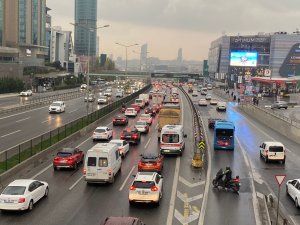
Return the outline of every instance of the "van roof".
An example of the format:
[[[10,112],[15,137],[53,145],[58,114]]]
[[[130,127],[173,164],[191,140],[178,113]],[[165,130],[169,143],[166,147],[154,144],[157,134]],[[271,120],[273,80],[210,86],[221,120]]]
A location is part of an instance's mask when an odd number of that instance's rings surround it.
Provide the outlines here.
[[[97,144],[87,151],[90,152],[100,152],[107,153],[112,149],[115,147],[117,148],[117,145],[116,144],[108,143],[99,143]]]
[[[161,129],[164,130],[178,130],[183,129],[183,125],[166,125]]]
[[[277,142],[267,141],[263,143],[267,144],[265,145],[272,146],[283,146],[284,148],[284,146],[281,142]]]

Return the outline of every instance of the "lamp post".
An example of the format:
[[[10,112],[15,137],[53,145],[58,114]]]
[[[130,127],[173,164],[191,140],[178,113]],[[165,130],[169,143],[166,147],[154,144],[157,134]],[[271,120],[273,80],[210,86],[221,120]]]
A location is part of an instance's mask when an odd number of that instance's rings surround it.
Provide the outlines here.
[[[130,45],[125,45],[121,43],[118,42],[114,43],[123,47],[125,47],[126,53],[125,69],[125,74],[127,74],[127,50],[130,46],[131,47],[138,45],[137,43]]]
[[[111,25],[105,25],[93,28],[86,27],[85,24],[75,23],[71,23],[69,23],[75,27],[77,27],[76,26],[84,29],[88,31],[88,54],[87,71],[87,78],[86,76],[87,84],[87,90],[86,94],[87,100],[87,114],[88,116],[89,101],[88,103],[89,86],[89,73],[90,67],[89,69],[90,53],[90,33],[93,32],[97,31],[98,29],[105,28],[109,27]]]

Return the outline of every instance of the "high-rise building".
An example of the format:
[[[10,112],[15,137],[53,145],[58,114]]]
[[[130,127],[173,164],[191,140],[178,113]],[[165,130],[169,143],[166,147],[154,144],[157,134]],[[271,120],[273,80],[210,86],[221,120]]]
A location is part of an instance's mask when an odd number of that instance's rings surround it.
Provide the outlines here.
[[[182,55],[182,48],[179,48],[178,50],[177,63],[181,64],[183,60]]]
[[[96,30],[92,31],[89,29],[96,29],[97,21],[97,0],[75,0],[75,25],[76,23],[75,30],[75,53],[78,55],[83,55],[87,56],[88,54],[91,56],[95,56],[96,54],[96,39],[97,33],[96,35]],[[89,42],[90,44],[90,50],[89,47]]]
[[[46,13],[46,0],[0,0],[0,46],[14,48],[18,49],[19,53],[19,58],[22,62],[24,66],[40,66],[44,65],[44,59],[47,52],[45,35]]]
[[[100,55],[100,45],[99,47],[100,42],[100,38],[101,37],[97,36],[96,43],[96,57],[99,57]]]
[[[140,61],[140,66],[141,68],[139,69],[143,70],[146,70],[147,66],[147,44],[145,44],[141,46]]]

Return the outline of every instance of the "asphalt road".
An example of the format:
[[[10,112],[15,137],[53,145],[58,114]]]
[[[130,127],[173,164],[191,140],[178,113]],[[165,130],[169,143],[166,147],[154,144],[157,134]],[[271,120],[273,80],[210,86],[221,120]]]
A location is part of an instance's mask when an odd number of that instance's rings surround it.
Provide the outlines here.
[[[281,204],[288,215],[296,224],[300,224],[299,209],[296,209],[292,200],[285,193],[285,182],[290,179],[299,178],[299,171],[300,167],[299,162],[300,158],[299,153],[299,145],[289,140],[275,131],[244,115],[238,110],[237,103],[230,101],[227,105],[227,113],[217,112],[214,106],[201,107],[197,106],[201,113],[207,132],[211,149],[211,161],[212,169],[211,180],[214,177],[218,169],[230,165],[234,175],[240,175],[241,181],[241,192],[239,196],[232,193],[217,192],[210,188],[208,199],[207,212],[205,219],[205,224],[255,224],[255,217],[253,203],[252,192],[255,191],[267,195],[271,193],[277,197],[278,185],[274,176],[279,174],[283,174],[287,175],[282,188],[280,199]],[[212,117],[215,118],[223,118],[234,122],[236,128],[235,137],[235,149],[233,152],[229,151],[217,151],[213,150],[213,131],[208,129],[207,119]],[[285,166],[276,162],[267,164],[259,157],[259,145],[265,141],[280,141],[285,145],[287,152],[287,158]],[[200,95],[198,98],[193,97],[194,101],[200,99]]]
[[[121,173],[117,175],[114,185],[104,184],[87,185],[83,178],[82,171],[82,166],[76,171],[68,170],[54,171],[51,164],[51,155],[48,162],[45,162],[43,167],[34,169],[28,172],[24,177],[29,178],[33,178],[49,182],[50,192],[49,197],[39,202],[31,212],[9,212],[0,214],[0,224],[21,224],[50,225],[62,224],[66,225],[97,224],[108,216],[135,216],[141,218],[146,224],[165,225],[165,224],[172,225],[183,224],[184,221],[191,220],[191,224],[198,224],[199,212],[199,208],[201,204],[203,187],[203,180],[198,170],[194,171],[191,168],[191,160],[193,153],[193,135],[190,118],[191,114],[188,103],[184,100],[181,107],[185,109],[182,115],[185,131],[188,136],[186,140],[186,148],[182,157],[165,157],[164,168],[162,174],[164,178],[163,185],[163,197],[159,207],[152,206],[141,204],[134,206],[130,206],[128,200],[128,190],[133,179],[132,175],[136,173],[140,154],[145,151],[159,151],[156,129],[157,117],[151,127],[149,134],[142,135],[142,139],[140,144],[130,146],[130,151],[123,160]],[[80,147],[85,152],[95,144],[91,139],[91,134],[79,140],[73,140],[71,145]],[[113,127],[114,137],[119,137],[123,127]],[[112,118],[107,118],[98,124],[112,126]],[[129,120],[129,126],[134,125],[137,118]],[[183,198],[189,198],[189,201],[183,201]]]

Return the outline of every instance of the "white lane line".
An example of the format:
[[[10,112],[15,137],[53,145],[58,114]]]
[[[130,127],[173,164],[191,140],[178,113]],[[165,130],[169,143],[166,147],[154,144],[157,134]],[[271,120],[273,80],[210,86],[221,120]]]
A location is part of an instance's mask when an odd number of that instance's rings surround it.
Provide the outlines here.
[[[41,123],[45,123],[55,119],[54,117],[51,117],[51,119],[47,119],[47,120],[41,122]]]
[[[15,116],[27,113],[28,112],[30,112],[45,108],[48,108],[50,106],[44,106],[46,107],[42,107],[34,109],[19,113],[11,115],[5,117],[1,117],[0,120],[1,120]]]
[[[18,130],[13,132],[12,132],[8,134],[1,136],[1,138],[3,138],[10,135],[20,132],[22,130]]]
[[[74,109],[76,110],[73,110],[67,113],[72,113],[76,111],[78,111],[78,109]]]
[[[84,176],[83,175],[69,188],[70,192],[80,181]]]
[[[150,137],[146,144],[144,148],[147,149],[148,146],[151,139],[151,137]]]
[[[17,123],[30,119],[32,117],[26,117],[28,118],[21,119],[16,121],[16,123]]]
[[[174,223],[172,223],[174,211],[175,206],[176,194],[178,181],[179,173],[180,161],[180,157],[177,157],[176,159],[176,163],[174,177],[172,188],[171,198],[170,200],[168,214],[167,221],[166,225],[171,225]]]
[[[135,168],[135,166],[133,166],[126,178],[123,183],[119,190],[120,191],[122,191],[129,178],[131,174]]]
[[[49,165],[38,173],[36,174],[32,177],[29,179],[35,179],[35,178],[43,173],[51,167],[52,167],[52,164]]]

